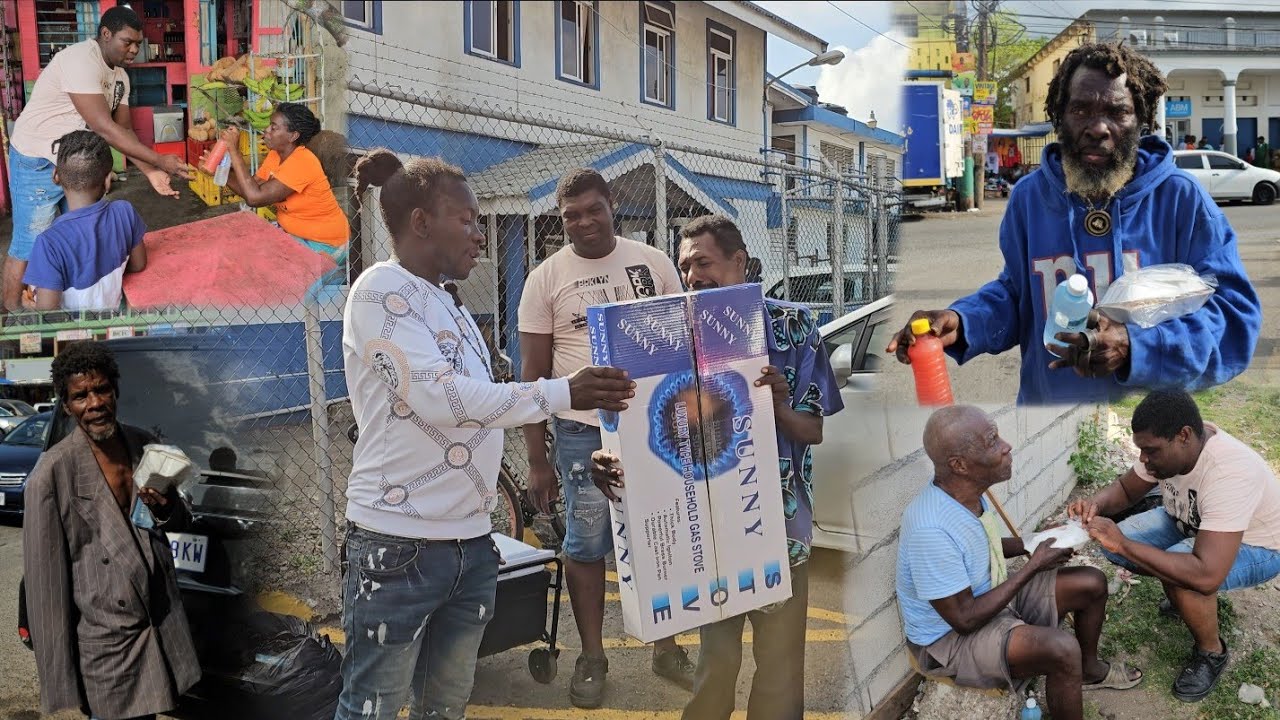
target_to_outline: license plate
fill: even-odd
[[[177,569],[195,572],[204,572],[208,553],[208,537],[184,533],[167,533],[167,538],[170,542],[175,566]]]

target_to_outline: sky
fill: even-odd
[[[900,131],[902,120],[898,99],[906,51],[902,44],[908,41],[890,27],[891,9],[888,1],[868,2],[805,0],[756,0],[756,4],[826,40],[830,47],[844,50],[847,58],[837,66],[799,69],[785,77],[787,83],[817,86],[822,101],[845,105],[851,117],[865,121],[873,110],[881,128]],[[1222,10],[1225,15],[1242,5],[1239,1],[1191,0],[1115,0],[1109,3],[1090,0],[1006,0],[1000,5],[1017,13],[1030,34],[1051,37],[1066,27],[1071,21],[1090,9],[1125,9],[1172,12],[1176,10]],[[772,35],[768,39],[768,71],[776,76],[813,57],[808,52]],[[1265,0],[1249,4],[1249,8],[1280,11],[1280,0]]]
[[[854,119],[866,121],[873,110],[880,127],[895,131],[901,128],[900,100],[902,71],[906,58],[905,38],[890,29],[890,8],[888,2],[840,2],[836,4],[814,0],[756,0],[757,4],[827,41],[830,48],[843,50],[847,56],[839,65],[817,68],[805,67],[786,76],[786,83],[817,86],[821,100],[845,106]],[[768,71],[776,75],[810,59],[812,54],[772,35],[768,39]]]

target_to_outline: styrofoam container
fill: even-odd
[[[134,471],[134,482],[137,487],[152,489],[162,494],[167,493],[172,486],[180,486],[195,476],[196,469],[193,463],[180,448],[171,445],[149,444],[144,447],[144,451],[138,466]]]

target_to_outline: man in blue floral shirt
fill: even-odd
[[[808,601],[807,563],[813,535],[812,446],[823,441],[823,418],[844,409],[813,313],[805,306],[765,299],[770,322],[769,364],[755,384],[772,386],[792,578],[792,597],[784,602],[703,626],[693,696],[683,713],[684,720],[728,720],[734,709],[745,619],[751,619],[756,668],[748,705],[748,720],[801,720],[804,714],[804,651]],[[749,256],[739,229],[727,217],[712,215],[695,219],[683,227],[678,265],[685,285],[693,291],[746,283]],[[613,489],[622,486],[622,472],[615,457],[601,450],[593,455],[595,482],[608,497],[616,499]]]

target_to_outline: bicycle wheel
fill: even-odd
[[[524,523],[517,486],[513,480],[510,472],[504,462],[500,470],[497,487],[498,505],[491,514],[492,531],[523,541]]]

